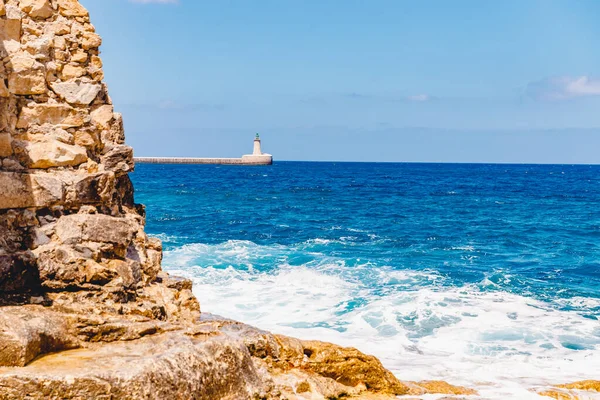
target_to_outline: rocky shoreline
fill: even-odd
[[[240,323],[201,312],[190,281],[169,276],[161,270],[162,249],[160,241],[148,237],[144,231],[144,207],[134,203],[133,188],[127,174],[133,170],[133,150],[125,144],[122,116],[114,111],[103,77],[99,48],[102,41],[91,23],[86,9],[76,0],[0,0],[0,51],[2,58],[0,89],[0,399],[323,399],[348,398],[385,399],[407,394],[414,398],[433,393],[456,396],[477,396],[477,391],[437,381],[401,382],[376,359],[357,350],[315,341],[303,341],[266,332]],[[563,399],[580,390],[598,390],[598,383],[590,382],[546,390],[545,395]]]

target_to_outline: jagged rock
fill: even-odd
[[[47,207],[62,201],[64,197],[64,185],[62,181],[55,176],[47,174],[28,174],[0,171],[0,210],[4,209],[38,207]]]
[[[35,168],[42,169],[54,167],[71,166],[76,166],[84,163],[87,159],[87,153],[84,147],[64,143],[57,140],[46,141],[48,142],[28,143],[25,148],[29,162],[29,168]]]
[[[0,354],[0,366],[13,366],[22,367],[26,365],[39,355],[78,347],[76,339],[69,334],[67,327],[67,323],[61,315],[53,313],[38,313],[39,307],[31,306],[24,306],[19,308],[9,307],[0,312],[0,342],[3,348]],[[4,393],[0,393],[1,398]]]
[[[101,214],[77,214],[60,217],[56,225],[56,233],[61,243],[73,244],[85,241],[100,242],[116,244],[125,247],[132,241],[135,229],[130,220]]]
[[[51,85],[53,91],[68,102],[72,104],[89,105],[96,97],[101,90],[101,86],[97,84],[84,83],[80,82],[62,82],[60,83],[55,83]]]
[[[131,147],[124,145],[116,145],[107,152],[102,158],[102,163],[107,170],[124,173],[133,171],[134,166],[133,157],[133,150]]]
[[[14,94],[23,95],[43,94],[47,91],[44,65],[39,62],[29,53],[19,53],[10,58],[10,62],[13,72],[9,74],[8,83],[9,91]]]
[[[62,80],[66,81],[79,78],[85,75],[85,68],[78,64],[69,64],[65,65],[60,73],[60,76]]]
[[[114,117],[113,105],[104,105],[91,112],[91,116],[92,122],[101,128],[106,129],[110,127],[109,123]]]
[[[63,16],[68,17],[88,17],[88,11],[76,0],[58,0],[59,11]]]
[[[92,32],[85,32],[83,38],[82,47],[86,50],[99,47],[102,43],[102,40],[100,36]]]
[[[49,1],[50,0],[20,0],[19,5],[22,11],[26,12],[27,14],[33,18],[47,18],[53,15],[54,11]]]
[[[78,110],[66,104],[56,104],[46,103],[42,104],[34,103],[29,105],[22,110],[17,123],[17,128],[27,128],[32,125],[48,123],[62,128],[77,127],[84,125],[87,117],[82,110]]]

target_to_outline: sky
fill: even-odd
[[[91,13],[92,22],[104,40],[101,50],[107,84],[116,109],[124,115],[127,140],[139,156],[237,157],[251,152],[254,133],[261,132],[263,151],[273,154],[275,160],[441,162],[600,163],[600,1],[592,0],[256,0],[79,0]]]

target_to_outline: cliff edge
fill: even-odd
[[[102,42],[89,19],[88,11],[76,0],[0,0],[0,211],[0,399],[284,399],[315,399],[347,397],[386,398],[404,394],[420,395],[425,393],[474,394],[471,390],[440,382],[402,383],[374,358],[351,348],[275,335],[242,324],[200,312],[200,305],[192,293],[190,281],[169,276],[161,270],[162,244],[144,233],[144,208],[134,203],[133,188],[128,175],[133,169],[133,150],[125,144],[122,116],[115,112],[105,84],[98,49]]]

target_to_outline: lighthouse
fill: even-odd
[[[253,157],[254,156],[258,156],[262,155],[261,144],[260,136],[257,132],[254,141]]]
[[[271,165],[273,161],[272,155],[268,154],[262,152],[261,145],[261,141],[259,133],[256,133],[254,140],[253,151],[252,155],[245,155],[241,158],[244,164],[253,165]]]

